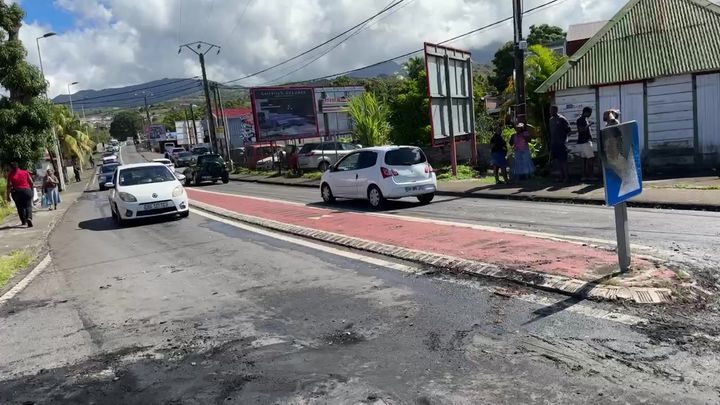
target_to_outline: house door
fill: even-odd
[[[640,150],[642,151],[644,144],[645,111],[644,110],[644,88],[642,83],[623,84],[620,89],[621,97],[620,104],[621,118],[620,116],[621,122],[633,121],[633,120],[637,122],[640,141]]]
[[[700,149],[701,153],[706,154],[715,154],[720,152],[720,74],[709,74],[696,76],[697,102],[697,120]]]
[[[598,88],[599,96],[599,103],[597,113],[595,116],[597,117],[597,133],[606,125],[602,120],[604,112],[610,109],[621,109],[620,102],[620,86],[614,85],[616,86],[606,86]]]

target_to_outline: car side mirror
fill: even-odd
[[[116,185],[112,182],[108,182],[104,184],[104,187],[107,188],[114,188],[115,186]]]
[[[177,174],[176,177],[179,181],[184,181],[186,178],[187,177],[183,174]]]

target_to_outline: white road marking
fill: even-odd
[[[13,298],[23,290],[28,285],[42,272],[46,269],[51,262],[51,257],[48,253],[38,265],[19,282],[11,289],[4,294],[0,299],[0,306]]]
[[[271,231],[226,218],[196,209],[191,209],[192,213],[241,229],[294,244],[354,260],[407,273],[419,275],[425,274],[426,271],[413,266],[406,265],[335,248],[321,244],[280,233]],[[609,311],[594,307],[589,301],[569,306],[562,310],[585,316],[600,319],[631,325],[648,322],[642,318],[613,311]],[[556,300],[531,293],[527,294],[518,294],[510,297],[543,307],[548,307],[558,304],[567,298]],[[465,285],[474,288],[491,292],[498,291],[498,289],[481,285],[475,282],[453,279],[448,277],[440,280]]]

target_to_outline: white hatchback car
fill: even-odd
[[[397,199],[405,197],[416,197],[422,203],[426,204],[431,202],[437,189],[437,181],[436,176],[424,153],[420,148],[411,146],[384,146],[361,149],[349,154],[328,169],[322,176],[320,189],[323,200],[327,203],[331,203],[337,198],[367,199],[374,208],[380,208],[386,199]]]
[[[108,182],[104,186],[111,190],[108,196],[112,216],[119,226],[128,220],[171,215],[178,215],[186,218],[189,214],[189,201],[185,190],[180,181],[184,179],[183,175],[175,175],[164,165],[160,163],[140,163],[120,166],[115,170],[112,182]]]

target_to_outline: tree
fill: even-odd
[[[493,74],[489,79],[490,84],[494,87],[497,93],[502,93],[506,88],[510,79],[511,79],[513,74],[515,61],[514,56],[514,44],[511,42],[506,42],[495,54],[492,63],[494,67],[493,70]]]
[[[390,139],[395,144],[426,146],[430,144],[431,125],[428,110],[428,105],[426,71],[422,70],[416,79],[409,78],[402,81],[394,97],[389,98],[390,113],[390,121],[392,128]]]
[[[407,77],[413,80],[417,80],[420,77],[421,73],[425,71],[425,63],[423,59],[419,57],[413,57],[409,59],[402,65],[403,69],[407,73]]]
[[[383,145],[387,143],[390,130],[388,119],[389,112],[386,106],[382,103],[371,93],[366,92],[361,95],[352,98],[349,103],[348,111],[354,122],[353,135],[364,147]]]
[[[142,127],[140,123],[140,119],[138,115],[135,111],[123,111],[118,113],[114,116],[109,129],[111,136],[116,139],[121,140],[131,139],[135,137]]]
[[[565,57],[541,45],[533,45],[529,47],[529,55],[526,60],[526,85],[528,110],[530,122],[538,128],[541,128],[541,138],[543,146],[547,146],[549,139],[549,131],[548,126],[550,101],[550,95],[546,93],[537,93],[535,90],[563,65],[566,59]]]
[[[82,167],[86,160],[92,153],[95,148],[95,142],[91,139],[90,134],[91,129],[89,125],[81,122],[77,117],[72,114],[67,107],[60,105],[54,105],[52,119],[55,132],[64,156],[76,160]]]
[[[561,27],[548,25],[549,24],[543,24],[538,26],[534,25],[530,26],[530,33],[527,38],[528,45],[539,45],[548,46],[564,42],[566,34]]]
[[[52,139],[47,135],[51,125],[51,105],[41,96],[46,91],[47,85],[38,69],[25,60],[27,53],[19,38],[19,33],[24,13],[18,4],[9,5],[0,1],[0,86],[7,90],[8,96],[0,97],[0,164],[6,165],[11,162],[26,163],[38,161],[43,155],[43,151]]]

